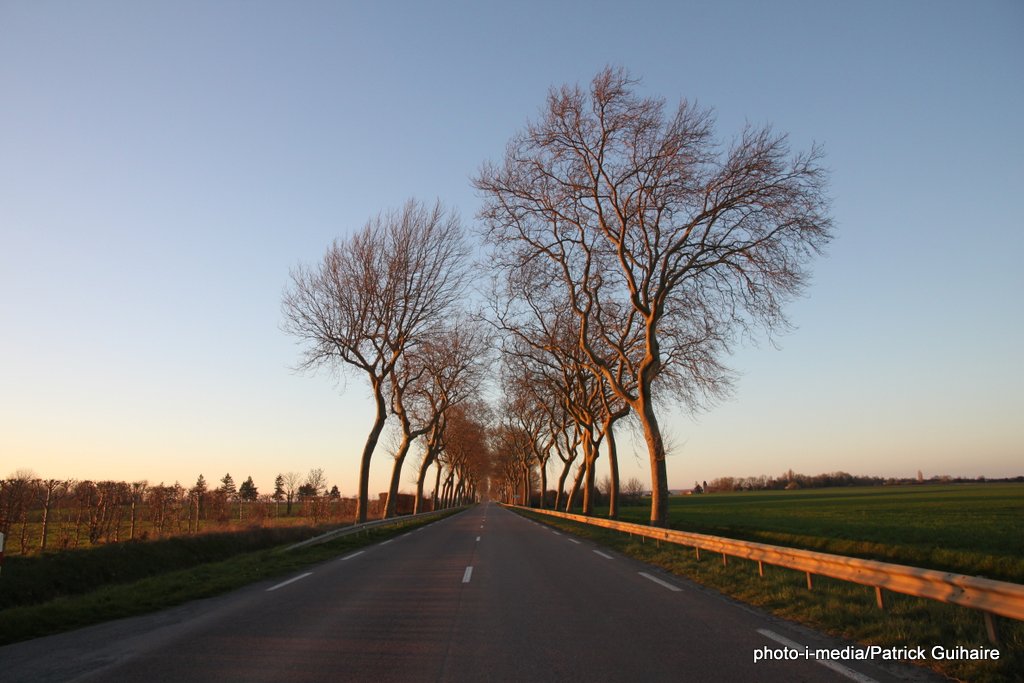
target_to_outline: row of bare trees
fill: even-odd
[[[475,495],[483,475],[475,455],[456,455],[452,425],[458,414],[482,410],[479,394],[489,343],[482,327],[463,310],[470,270],[469,249],[459,217],[436,202],[432,207],[410,199],[401,210],[384,213],[369,221],[360,231],[335,241],[318,264],[294,268],[282,305],[285,330],[299,339],[303,349],[300,369],[351,370],[366,377],[377,409],[360,458],[356,518],[360,523],[367,520],[370,464],[389,416],[396,418],[399,437],[393,456],[392,474],[383,516],[394,515],[402,470],[414,443],[423,441],[417,484],[417,511],[422,506],[424,482],[430,465],[436,466],[435,501],[447,494],[453,500]]]
[[[179,501],[187,494],[182,487],[149,486],[146,481],[139,482],[42,479],[25,470],[21,470],[0,481],[0,531],[12,541],[16,539],[18,552],[26,553],[33,549],[77,547],[82,541],[90,544],[135,539],[138,535],[143,519],[143,506],[155,517],[147,520],[150,531],[157,533],[166,528],[170,508],[185,508]]]
[[[487,320],[496,332],[503,400],[490,420],[478,393],[489,342],[474,318],[461,312],[470,278],[468,245],[456,213],[410,201],[401,211],[381,214],[360,231],[334,243],[317,266],[295,268],[283,302],[285,328],[303,343],[302,368],[352,369],[367,376],[377,410],[360,461],[358,520],[365,520],[370,462],[389,414],[400,429],[388,499],[395,496],[402,466],[413,444],[423,440],[417,494],[421,496],[426,467],[438,462],[438,475],[465,493],[480,485],[483,470],[465,467],[448,431],[461,419],[480,423],[477,461],[486,453],[496,492],[528,502],[535,487],[546,492],[547,466],[561,464],[556,505],[571,505],[581,490],[584,512],[592,512],[597,459],[602,450],[608,454],[611,514],[615,515],[620,490],[615,426],[626,419],[643,434],[651,470],[651,524],[666,524],[668,487],[665,442],[657,414],[667,404],[697,410],[730,393],[732,373],[723,361],[738,340],[758,328],[773,332],[787,326],[782,306],[805,287],[809,262],[832,237],[821,149],[791,155],[786,137],[767,127],[747,127],[727,145],[715,137],[712,112],[685,101],[670,111],[663,100],[638,95],[638,82],[622,69],[607,68],[586,88],[567,86],[551,90],[540,116],[512,138],[500,163],[484,165],[473,181],[483,200],[480,216],[490,282]],[[578,458],[583,460],[563,502],[566,479]]]
[[[602,442],[608,455],[613,516],[619,489],[614,425],[627,416],[641,430],[649,456],[652,489],[651,524],[666,524],[668,487],[665,443],[658,417],[658,406],[674,403],[696,410],[729,393],[731,373],[722,361],[739,337],[761,326],[769,332],[787,325],[782,306],[805,286],[808,262],[831,238],[821,150],[791,156],[786,137],[767,128],[748,127],[727,146],[715,139],[712,112],[684,101],[670,111],[663,100],[638,95],[638,83],[623,70],[608,68],[597,75],[588,89],[568,86],[551,90],[541,116],[512,138],[501,163],[485,165],[473,182],[485,201],[481,213],[494,274],[490,317],[503,333],[506,446],[512,454],[501,468],[527,491],[532,467],[543,481],[552,453],[564,463],[558,493],[578,448],[582,453],[583,508],[590,513],[596,462]]]
[[[248,524],[259,524],[271,517],[292,516],[294,503],[299,514],[314,524],[333,518],[349,520],[354,512],[354,501],[343,500],[336,486],[328,489],[321,469],[313,469],[305,478],[294,472],[277,476],[274,493],[261,495],[250,476],[237,489],[230,474],[224,476],[217,487],[211,488],[201,474],[193,486],[154,484],[147,482],[101,481],[39,478],[29,470],[21,470],[0,481],[0,531],[7,537],[10,551],[25,554],[36,550],[73,548],[78,546],[197,533],[210,525],[219,528],[235,520]]]

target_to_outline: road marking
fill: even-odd
[[[389,539],[380,543],[379,545],[385,545],[391,542],[395,539]]]
[[[307,572],[280,583],[272,587],[268,588],[266,592],[271,592],[311,575],[313,572]]]
[[[552,534],[553,533],[556,535],[562,536],[561,535],[559,532],[552,530]]]
[[[473,566],[467,566],[464,573],[462,581],[465,584],[470,582],[473,570]]]
[[[576,544],[580,544],[581,542],[577,540],[569,538],[568,540],[573,543]]]
[[[366,551],[364,551],[360,550],[345,557],[341,558],[341,561],[345,561],[353,558],[361,554]]]
[[[866,675],[830,660],[818,659],[811,660],[846,677],[859,683],[879,683],[876,680]],[[807,651],[807,647],[767,629],[757,629],[757,632],[767,638],[796,651],[802,653]]]
[[[614,559],[613,556],[607,554],[599,550],[594,549],[593,552],[607,559]]]
[[[641,576],[670,590],[676,592],[680,592],[682,589],[676,586],[651,575],[644,572],[638,572]]]
[[[479,536],[478,537],[477,535],[476,540],[478,543],[481,539],[481,537]]]

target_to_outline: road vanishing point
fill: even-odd
[[[149,615],[124,619],[0,648],[0,681],[139,681],[296,682],[319,681],[629,681],[860,681],[939,680],[920,668],[874,662],[836,662],[805,659],[754,662],[755,650],[839,648],[849,645],[743,605],[660,570],[530,520],[493,504],[483,504],[403,535],[280,578]]]

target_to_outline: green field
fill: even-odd
[[[1024,583],[1024,483],[839,488],[793,491],[743,492],[674,497],[670,501],[670,526],[676,529],[873,559]],[[621,509],[621,520],[645,523],[649,518],[649,510],[643,506],[628,506]]]

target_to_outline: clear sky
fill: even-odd
[[[469,182],[484,160],[499,158],[509,137],[537,113],[551,85],[588,82],[605,65],[621,65],[643,79],[642,92],[712,106],[725,141],[749,122],[787,131],[796,150],[820,141],[827,152],[837,236],[805,297],[789,308],[795,331],[739,350],[731,362],[742,375],[734,398],[697,417],[663,414],[674,446],[669,463],[670,487],[721,476],[837,471],[883,476],[1024,475],[1024,266],[1024,2],[1008,1],[574,2],[216,2],[0,1],[0,477],[26,467],[45,477],[194,482],[200,472],[212,483],[229,471],[237,484],[249,475],[267,493],[277,472],[320,468],[344,493],[355,493],[358,453],[372,420],[365,381],[292,373],[299,349],[280,329],[280,298],[292,265],[317,260],[329,243],[412,196],[455,206],[471,226],[480,202]],[[370,489],[384,491],[390,457],[378,452]],[[650,480],[642,455],[623,458],[624,475]]]

